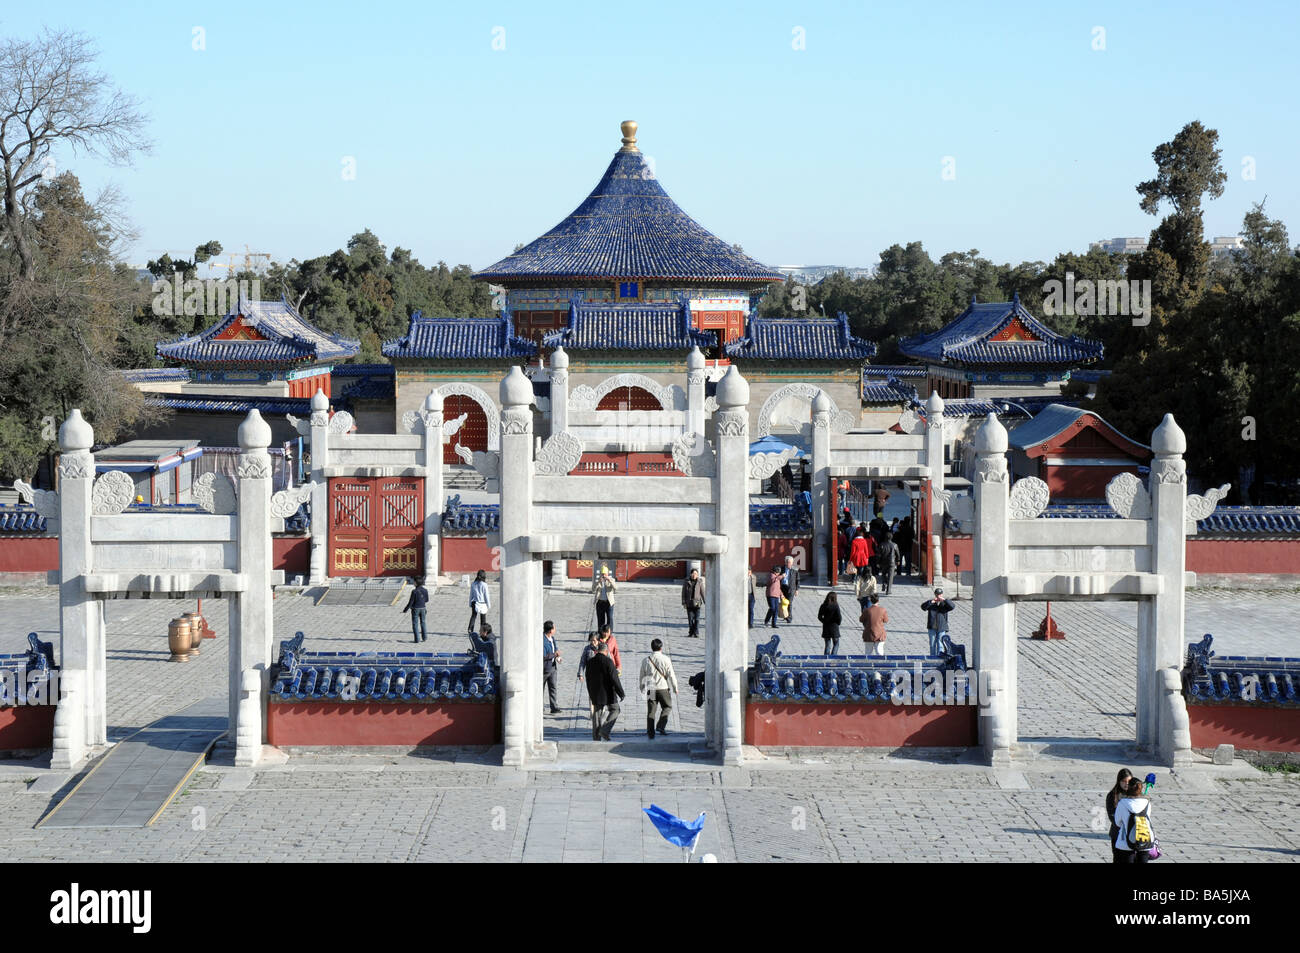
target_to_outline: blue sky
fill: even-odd
[[[63,153],[58,166],[76,171],[88,193],[111,181],[124,193],[128,217],[141,236],[129,255],[136,263],[216,237],[229,251],[248,245],[282,260],[328,254],[365,226],[424,260],[485,266],[545,231],[575,207],[596,182],[619,144],[618,122],[638,119],[640,144],[670,195],[703,225],[767,264],[872,264],[890,243],[920,240],[933,255],[974,248],[998,262],[1044,259],[1106,237],[1147,234],[1157,220],[1140,212],[1134,185],[1153,174],[1152,149],[1195,118],[1218,130],[1228,182],[1224,196],[1206,206],[1207,234],[1234,234],[1252,202],[1260,200],[1300,238],[1300,125],[1295,104],[1300,5],[1292,3],[887,4],[785,3],[229,3],[198,5],[62,0],[55,8],[0,12],[0,36],[31,37],[43,26],[78,28],[98,42],[102,69],[146,104],[156,148],[126,169]],[[346,156],[355,158],[355,180],[342,177]],[[1255,179],[1241,176],[1245,157],[1253,159]],[[951,155],[956,178],[940,175]]]

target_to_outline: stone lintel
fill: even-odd
[[[161,574],[119,572],[115,573],[90,573],[82,576],[84,591],[91,594],[120,592],[159,593],[188,593],[193,591],[235,593],[247,591],[248,581],[244,574],[235,572],[188,572]],[[282,582],[283,572],[277,571]]]
[[[1163,581],[1160,576],[1149,573],[1107,573],[1085,574],[1051,573],[1010,573],[1002,578],[1002,591],[1009,596],[1022,597],[1039,595],[1046,596],[1127,596],[1136,598],[1160,595],[1163,591]]]

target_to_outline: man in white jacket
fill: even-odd
[[[651,653],[643,660],[639,675],[639,683],[647,698],[647,737],[654,740],[657,731],[660,735],[667,734],[666,727],[672,703],[672,693],[678,692],[678,685],[671,660],[662,650],[662,640],[656,638],[651,641]],[[657,724],[655,719],[657,706],[660,712]]]

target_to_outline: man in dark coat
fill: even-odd
[[[593,740],[611,740],[612,729],[620,711],[620,703],[624,698],[624,689],[607,651],[606,643],[599,643],[597,653],[589,659],[586,669],[586,682],[592,709],[592,726]]]
[[[403,613],[411,610],[412,618],[413,641],[417,643],[427,641],[426,614],[429,595],[427,590],[422,581],[414,580],[415,584]]]
[[[795,598],[800,587],[800,574],[792,556],[785,556],[785,567],[782,580],[782,594],[789,600],[789,614],[788,623],[793,623],[793,609]]]
[[[705,601],[705,581],[701,578],[697,569],[692,569],[688,579],[684,582],[682,590],[682,605],[686,609],[688,620],[688,637],[699,637],[699,615]]]
[[[952,602],[944,598],[942,588],[935,588],[934,593],[934,598],[923,603],[920,608],[927,613],[927,627],[929,639],[929,654],[937,657],[940,653],[940,638],[949,631],[947,614],[955,607]]]
[[[550,710],[551,714],[559,714],[561,710],[557,703],[558,675],[558,667],[562,654],[558,646],[554,623],[548,619],[544,622],[543,637],[543,673],[544,685],[548,690]]]

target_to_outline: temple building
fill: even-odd
[[[1051,404],[1036,415],[1011,429],[1008,439],[1013,477],[1034,476],[1046,482],[1056,503],[1104,501],[1107,484],[1119,473],[1137,474],[1151,462],[1152,449],[1124,435],[1097,414],[1059,404]]]
[[[1021,303],[1017,293],[1012,302],[979,303],[974,299],[960,315],[936,332],[904,339],[900,346],[902,353],[927,367],[927,375],[919,397],[924,398],[936,390],[942,398],[1058,397],[1074,369],[1101,361],[1103,344],[1076,336],[1060,336],[1034,317]]]
[[[711,385],[732,361],[740,365],[751,385],[753,415],[791,422],[795,430],[808,423],[810,398],[803,387],[784,388],[815,376],[831,394],[838,410],[857,418],[859,375],[875,346],[852,337],[844,317],[770,320],[751,317],[760,296],[783,274],[752,259],[693,220],[668,196],[636,142],[637,123],[622,123],[622,144],[590,195],[548,232],[473,276],[504,289],[504,313],[495,319],[413,316],[407,336],[383,346],[396,368],[396,421],[418,408],[438,381],[471,381],[473,393],[444,410],[449,418],[468,412],[465,428],[480,427],[479,417],[496,414],[496,387],[508,363],[528,363],[542,411],[547,407],[548,357],[561,347],[567,355],[570,393],[597,409],[647,410],[674,409],[675,391],[694,348],[700,350]],[[457,439],[469,449],[486,449],[484,439],[463,431]]]

